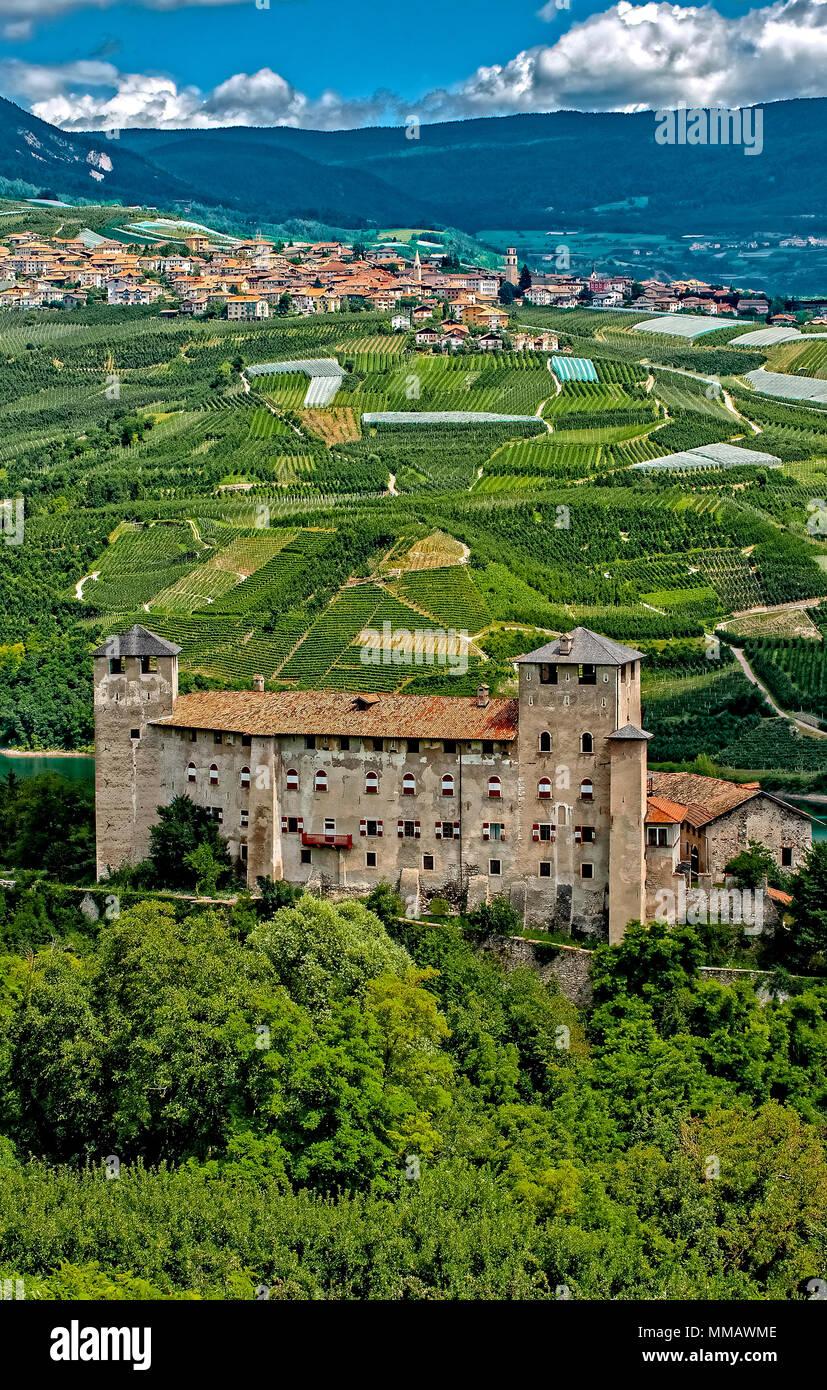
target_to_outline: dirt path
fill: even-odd
[[[543,418],[542,411],[550,398],[547,398],[539,404],[535,413],[535,417],[543,423],[549,435],[554,431],[551,423]]]
[[[827,732],[819,729],[805,721],[800,720],[777,704],[767,688],[754,672],[740,648],[733,646],[731,649],[738,663],[749,681],[761,690],[766,701],[777,715],[785,719],[806,734],[818,738],[827,738]]]
[[[387,491],[386,495],[394,496],[398,496],[399,494],[396,484],[396,477],[394,473],[389,473]]]
[[[738,411],[729,392],[722,388],[722,396],[726,409],[732,413],[735,417],[749,427],[752,432],[756,434],[762,433],[761,428]]]
[[[83,601],[83,587],[89,579],[97,580],[100,574],[100,570],[89,574],[78,581],[75,587],[75,596],[79,601]]]

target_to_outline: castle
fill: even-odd
[[[382,879],[396,883],[414,913],[424,897],[464,893],[470,906],[498,895],[508,896],[528,922],[618,942],[630,920],[652,918],[657,895],[689,875],[691,883],[717,882],[730,858],[754,839],[766,844],[783,867],[796,868],[811,842],[811,817],[759,788],[687,774],[648,773],[640,691],[641,653],[582,627],[518,659],[518,697],[493,699],[484,684],[473,697],[307,691],[265,692],[263,676],[254,677],[252,690],[178,694],[178,647],[138,625],[104,643],[94,654],[98,877],[147,857],[157,808],[183,793],[209,810],[251,887],[259,875],[343,891],[367,892]]]

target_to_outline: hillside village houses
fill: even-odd
[[[770,307],[767,297],[693,280],[665,283],[649,280],[636,284],[628,275],[533,274],[529,288],[520,291],[516,251],[510,247],[501,271],[452,262],[444,268],[445,253],[430,251],[423,262],[417,247],[413,259],[390,247],[358,248],[338,241],[275,243],[261,236],[215,247],[206,234],[193,234],[173,253],[168,242],[132,246],[85,230],[73,238],[42,238],[27,232],[10,233],[0,244],[0,309],[79,308],[102,293],[110,306],[151,305],[164,297],[173,312],[195,316],[212,314],[242,321],[265,320],[277,311],[304,314],[333,313],[351,304],[392,314],[392,331],[434,330],[417,334],[416,345],[424,351],[459,351],[473,338],[482,349],[546,350],[557,347],[556,334],[533,333],[520,323],[507,342],[496,337],[509,328],[508,307],[499,301],[505,284],[518,304],[564,308],[586,304],[605,311],[628,306],[656,313],[688,312],[766,317]]]
[[[485,684],[471,697],[295,690],[267,692],[264,675],[253,677],[252,689],[178,693],[178,647],[137,624],[94,651],[97,876],[146,858],[158,807],[187,795],[216,821],[239,872],[251,888],[264,876],[339,893],[365,894],[384,879],[396,884],[415,912],[436,893],[478,904],[494,896],[508,896],[527,922],[617,942],[630,920],[670,919],[664,905],[685,900],[687,887],[717,893],[728,862],[754,839],[765,845],[784,869],[797,869],[812,841],[812,817],[760,788],[687,773],[647,772],[647,733],[641,727],[640,652],[580,626],[516,660],[518,694],[493,698]]]

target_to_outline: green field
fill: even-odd
[[[4,553],[1,649],[22,641],[26,658],[6,681],[0,738],[24,746],[79,746],[92,737],[88,652],[101,637],[138,620],[183,646],[182,680],[245,686],[258,671],[274,686],[427,690],[459,693],[484,676],[494,690],[511,690],[514,675],[503,646],[583,622],[620,640],[703,649],[703,632],[736,610],[827,595],[827,543],[807,530],[810,500],[827,492],[827,414],[763,400],[731,377],[735,411],[706,393],[702,379],[646,365],[654,345],[619,316],[587,310],[536,312],[597,370],[598,382],[555,384],[542,354],[422,354],[388,331],[389,315],[362,313],[239,324],[169,320],[94,307],[67,320],[58,313],[6,314],[0,332],[5,365],[0,386],[0,460],[6,493],[25,497],[27,545]],[[246,364],[334,356],[345,369],[335,410],[525,414],[538,417],[527,424],[378,425],[355,439],[321,408],[303,420],[304,374],[253,378],[249,395],[239,372]],[[467,673],[361,659],[364,629],[457,629],[473,636]],[[708,442],[749,439],[784,461],[781,470],[731,469],[668,478],[638,474],[631,464]],[[754,757],[745,732],[715,746],[706,706],[689,732],[676,727],[661,694],[651,707],[660,757],[674,761],[704,752]],[[706,347],[658,343],[659,354],[708,365],[760,364],[764,355],[730,352],[723,334]],[[815,710],[823,667],[807,675],[783,668]],[[719,689],[731,711],[742,694],[730,672]],[[104,389],[115,374],[120,397],[112,402]]]

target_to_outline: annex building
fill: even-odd
[[[630,920],[650,916],[656,892],[687,873],[712,879],[751,838],[763,842],[785,867],[795,868],[812,841],[810,816],[760,790],[704,777],[648,773],[640,694],[641,653],[582,627],[518,659],[518,697],[493,699],[484,684],[472,698],[314,691],[266,692],[260,675],[249,691],[178,693],[178,647],[138,625],[109,639],[94,654],[98,876],[146,858],[158,807],[186,794],[212,814],[251,887],[260,875],[342,892],[367,892],[382,879],[396,884],[414,912],[425,897],[466,893],[471,906],[496,895],[507,895],[528,922],[618,941]]]

